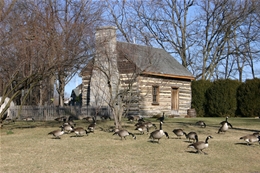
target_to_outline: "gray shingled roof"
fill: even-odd
[[[127,43],[123,42],[117,42],[117,46],[121,49],[124,49],[124,52],[127,52],[129,58],[130,56],[132,60],[142,71],[147,72],[154,73],[160,75],[178,76],[182,77],[186,77],[191,79],[195,77],[175,59],[168,53],[163,49],[156,48]],[[153,63],[150,62],[152,61]]]

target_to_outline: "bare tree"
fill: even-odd
[[[1,2],[1,21],[0,25],[1,31],[0,73],[1,77],[1,94],[4,98],[9,97],[17,103],[22,105],[27,103],[34,104],[43,104],[43,97],[50,96],[46,99],[53,98],[53,85],[55,79],[59,79],[58,90],[61,98],[63,98],[64,91],[64,87],[67,81],[71,77],[85,64],[92,50],[93,40],[93,30],[96,26],[101,13],[99,6],[91,1],[67,1],[64,9],[64,1],[50,1],[14,1],[10,4]]]
[[[220,62],[228,59],[228,55],[232,54],[235,49],[229,49],[231,41],[236,36],[235,32],[239,26],[243,23],[248,16],[255,9],[247,7],[251,5],[251,4],[245,1],[243,5],[241,5],[236,1],[230,1],[226,0],[224,1],[202,1],[199,5],[199,9],[201,12],[200,16],[201,22],[201,30],[199,33],[198,38],[199,42],[198,46],[201,47],[198,57],[203,57],[195,59],[196,65],[201,67],[201,73],[197,73],[197,77],[201,77],[203,79],[211,79],[213,76],[215,70]],[[226,67],[229,64],[225,64]]]
[[[113,114],[116,128],[120,129],[122,127],[121,124],[122,116],[127,109],[133,104],[133,100],[138,101],[134,104],[138,104],[140,98],[138,94],[138,90],[136,85],[139,75],[153,65],[160,60],[154,58],[153,53],[149,47],[142,47],[142,58],[140,58],[140,54],[136,54],[132,52],[140,52],[140,47],[136,45],[132,44],[122,43],[116,43],[116,37],[115,32],[116,28],[112,27],[106,27],[104,28],[99,28],[96,34],[96,50],[94,60],[93,70],[91,79],[90,90],[94,90],[96,94],[91,96],[90,99],[93,102],[89,105],[100,105],[104,104],[109,106]]]
[[[164,1],[155,0],[150,1],[119,1],[106,1],[107,8],[110,15],[109,21],[116,26],[119,30],[123,39],[129,42],[136,42],[147,45],[160,46],[181,62],[183,66],[192,71],[196,78],[206,79],[229,78],[237,78],[236,72],[240,71],[245,71],[245,66],[249,66],[257,60],[250,61],[249,56],[253,57],[257,56],[257,50],[253,50],[250,43],[251,49],[247,48],[247,54],[245,54],[245,48],[243,48],[246,40],[252,43],[253,33],[257,32],[257,27],[251,27],[250,31],[248,30],[249,25],[248,21],[250,17],[254,16],[254,24],[258,24],[256,12],[258,5],[257,1],[237,1],[229,0],[219,1],[211,0],[196,1],[190,0],[180,1],[162,0]],[[242,29],[250,33],[250,37],[238,30]],[[245,59],[246,64],[242,65]]]
[[[129,2],[116,3],[116,5],[112,6],[112,3],[108,4],[110,11],[109,11],[112,17],[111,21],[117,26],[124,37],[128,42],[133,42],[130,37],[133,37],[140,41],[144,44],[149,45],[158,45],[167,51],[172,54],[181,61],[184,67],[188,68],[192,62],[189,50],[194,43],[194,40],[192,40],[192,36],[196,34],[196,30],[193,30],[192,25],[195,19],[192,18],[188,19],[188,11],[192,8],[194,4],[194,0],[174,1],[168,0],[162,1],[155,0],[151,1],[131,1],[131,5]],[[133,33],[137,33],[134,36]],[[126,5],[128,7],[126,10]]]
[[[64,94],[64,87],[74,76],[86,63],[88,61],[88,57],[92,54],[93,36],[93,29],[97,25],[102,13],[101,8],[98,3],[94,3],[91,1],[71,1],[67,0],[65,1],[49,1],[46,8],[48,9],[46,17],[51,16],[52,26],[52,31],[55,36],[56,42],[53,49],[56,49],[56,53],[55,57],[66,63],[66,66],[60,66],[57,70],[55,74],[56,81],[56,88],[59,95],[59,102],[61,106],[63,106]]]

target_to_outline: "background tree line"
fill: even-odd
[[[52,97],[55,89],[59,95],[59,104],[63,107],[64,93],[64,87],[76,73],[80,71],[94,55],[94,32],[97,27],[107,25],[117,26],[118,32],[118,40],[145,45],[162,48],[174,56],[185,67],[193,73],[196,79],[209,80],[213,81],[219,79],[237,79],[241,82],[249,78],[256,78],[260,72],[255,66],[259,61],[259,28],[260,24],[259,2],[255,0],[246,0],[242,1],[230,0],[133,0],[126,1],[114,0],[95,1],[89,0],[47,0],[43,1],[37,0],[2,0],[0,5],[0,94],[4,97],[10,97],[18,104],[35,104],[40,105],[47,104]]]
[[[168,0],[159,1],[157,0],[133,1],[113,1],[107,0],[107,3],[110,22],[118,28],[123,39],[129,42],[134,42],[159,47],[164,49],[171,54],[182,63],[182,65],[191,71],[197,79],[209,80],[224,79],[239,79],[241,82],[247,78],[255,78],[259,73],[259,69],[255,69],[255,64],[260,61],[258,57],[259,53],[259,2],[252,0],[237,1],[233,0]]]
[[[42,1],[37,0],[33,1],[26,0],[18,1],[14,0],[10,1],[5,0],[0,2],[0,18],[1,22],[0,26],[1,32],[0,74],[1,76],[0,87],[1,95],[5,97],[10,97],[18,104],[40,105],[49,104],[54,94],[54,89],[59,95],[59,104],[63,107],[64,95],[64,87],[77,72],[87,63],[88,59],[92,53],[93,41],[92,42],[94,28],[99,25],[101,13],[100,7],[96,4],[90,1],[73,1],[69,0],[63,1],[50,0]]]
[[[227,79],[217,80],[213,82],[206,80],[198,80],[192,82],[192,91],[193,95],[192,100],[192,107],[197,111],[197,116],[212,117],[236,116],[249,117],[253,117],[257,116],[260,117],[260,96],[259,98],[260,90],[260,79],[248,79],[244,82],[240,82],[237,80],[233,80]]]

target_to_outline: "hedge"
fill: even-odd
[[[247,80],[242,84],[241,84],[237,91],[237,103],[238,107],[237,114],[244,117],[260,116],[260,79],[256,79],[258,78],[254,79]]]

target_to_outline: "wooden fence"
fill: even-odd
[[[73,119],[81,119],[88,116],[94,116],[102,118],[103,117],[108,117],[112,118],[112,115],[110,110],[109,107],[95,107],[87,106],[89,107],[71,106],[58,107],[56,106],[15,106],[11,108],[10,107],[11,114],[10,118],[12,119],[16,119],[21,120],[28,118],[33,118],[34,120],[43,121],[53,120],[56,118],[65,116],[68,117],[73,117]]]

